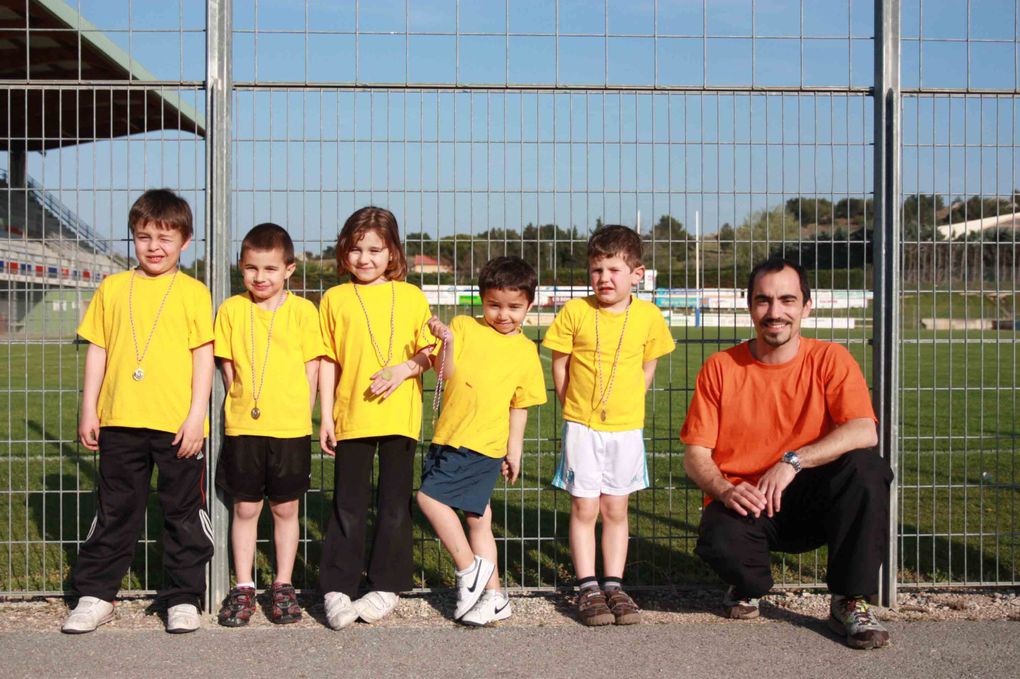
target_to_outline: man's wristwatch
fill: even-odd
[[[782,456],[781,461],[792,466],[796,474],[802,470],[801,459],[797,452],[793,451],[788,451]]]

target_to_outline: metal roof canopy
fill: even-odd
[[[201,115],[172,92],[137,87],[118,89],[116,84],[85,91],[52,83],[48,87],[0,90],[0,150],[21,151],[39,151],[158,130],[173,129],[205,136],[204,121]],[[0,84],[5,80],[71,81],[79,85],[84,81],[158,81],[156,77],[144,69],[124,51],[62,0],[0,0]]]

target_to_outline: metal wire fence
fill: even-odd
[[[817,303],[810,334],[847,344],[869,377],[891,351],[900,369],[874,388],[890,395],[899,409],[883,451],[899,466],[893,584],[1016,584],[1018,577],[1016,309],[1016,65],[987,75],[986,55],[1007,45],[1016,55],[1013,1],[990,13],[984,3],[891,2],[902,20],[903,98],[893,108],[902,130],[902,174],[878,192],[875,121],[882,95],[874,56],[888,39],[880,3],[732,2],[581,2],[323,2],[215,1],[206,3],[127,0],[120,4],[13,2],[29,19],[6,36],[24,58],[0,82],[6,133],[0,153],[3,235],[1,405],[7,415],[0,483],[0,592],[15,595],[61,592],[94,511],[95,458],[75,443],[83,348],[73,342],[74,328],[98,278],[126,266],[132,253],[124,224],[130,202],[145,188],[167,185],[189,198],[200,227],[184,264],[221,298],[240,287],[229,269],[244,231],[261,221],[287,226],[301,255],[294,291],[315,300],[338,279],[332,255],[338,225],[365,203],[388,206],[400,221],[413,273],[440,316],[476,311],[470,286],[481,264],[499,253],[521,254],[537,267],[545,301],[529,334],[538,340],[564,298],[585,293],[585,240],[599,223],[626,223],[641,231],[652,276],[640,293],[663,307],[679,346],[661,365],[647,400],[650,490],[634,495],[628,580],[649,587],[716,582],[693,554],[701,495],[684,475],[678,434],[700,365],[709,354],[750,336],[739,291],[753,261],[771,252],[799,258],[810,269]],[[503,571],[510,586],[537,589],[571,584],[566,497],[549,486],[559,445],[559,414],[553,398],[529,416],[523,480],[492,498]],[[332,461],[313,451],[313,488],[303,500],[297,585],[312,589],[331,496]],[[892,202],[901,225],[892,241],[901,295],[886,308],[878,291],[880,205]],[[154,499],[126,590],[149,593],[159,584],[159,509]],[[415,529],[418,588],[451,585],[454,569],[422,519]],[[824,553],[775,558],[776,579],[786,586],[814,586],[824,579]],[[226,584],[228,543],[224,507],[216,504],[218,553],[213,565],[213,598]],[[256,561],[260,585],[273,574],[267,515]],[[891,317],[903,335],[893,347],[871,321]],[[950,29],[962,5],[965,31]]]

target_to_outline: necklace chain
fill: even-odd
[[[371,343],[373,347],[381,367],[385,368],[389,366],[393,356],[393,345],[395,330],[395,283],[390,280],[391,293],[390,332],[388,350],[385,360],[383,359],[383,355],[374,335],[370,318],[365,304],[360,294],[358,284],[354,283],[354,291],[364,314]]]
[[[129,321],[136,360],[136,370],[133,375],[136,381],[141,379],[144,374],[141,368],[141,364],[147,352],[163,309],[171,291],[179,269],[175,269],[154,317],[152,325],[144,346],[139,353],[135,323],[133,313],[133,290],[135,277],[138,273],[136,268],[132,273],[129,285]]]
[[[274,323],[276,314],[286,298],[286,293],[283,293],[273,310],[267,333],[267,344],[260,376],[257,386],[255,378],[256,372],[255,364],[256,354],[255,321],[255,302],[251,301],[250,310],[251,358],[251,368],[252,390],[254,403],[251,413],[252,419],[258,419],[261,414],[257,404],[264,386],[264,382],[268,360]]]
[[[603,389],[603,377],[599,323],[599,305],[596,299],[595,314],[595,361],[597,370],[599,399],[598,407],[601,411],[600,418],[604,423],[607,418],[606,405],[612,392],[624,336],[628,322],[631,305],[630,300],[625,312],[624,319],[610,373],[608,383]]]
[[[445,341],[440,353],[440,365],[437,374],[432,406],[433,413],[432,422],[434,432],[436,420],[439,414],[442,397],[442,392],[444,383],[446,343]],[[452,331],[448,330],[449,337],[452,337]]]

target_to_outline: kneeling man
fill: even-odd
[[[757,337],[709,357],[701,370],[680,439],[686,444],[685,471],[707,496],[696,551],[730,586],[723,601],[730,618],[752,618],[758,616],[758,599],[773,587],[769,550],[798,553],[828,545],[827,583],[832,595],[829,625],[854,648],[877,648],[888,644],[889,635],[866,602],[878,592],[878,576],[889,534],[889,488],[893,476],[887,462],[871,449],[877,443],[876,420],[866,382],[858,364],[843,346],[800,336],[800,326],[811,310],[810,289],[804,269],[792,261],[774,258],[755,266],[748,280],[748,302]]]

